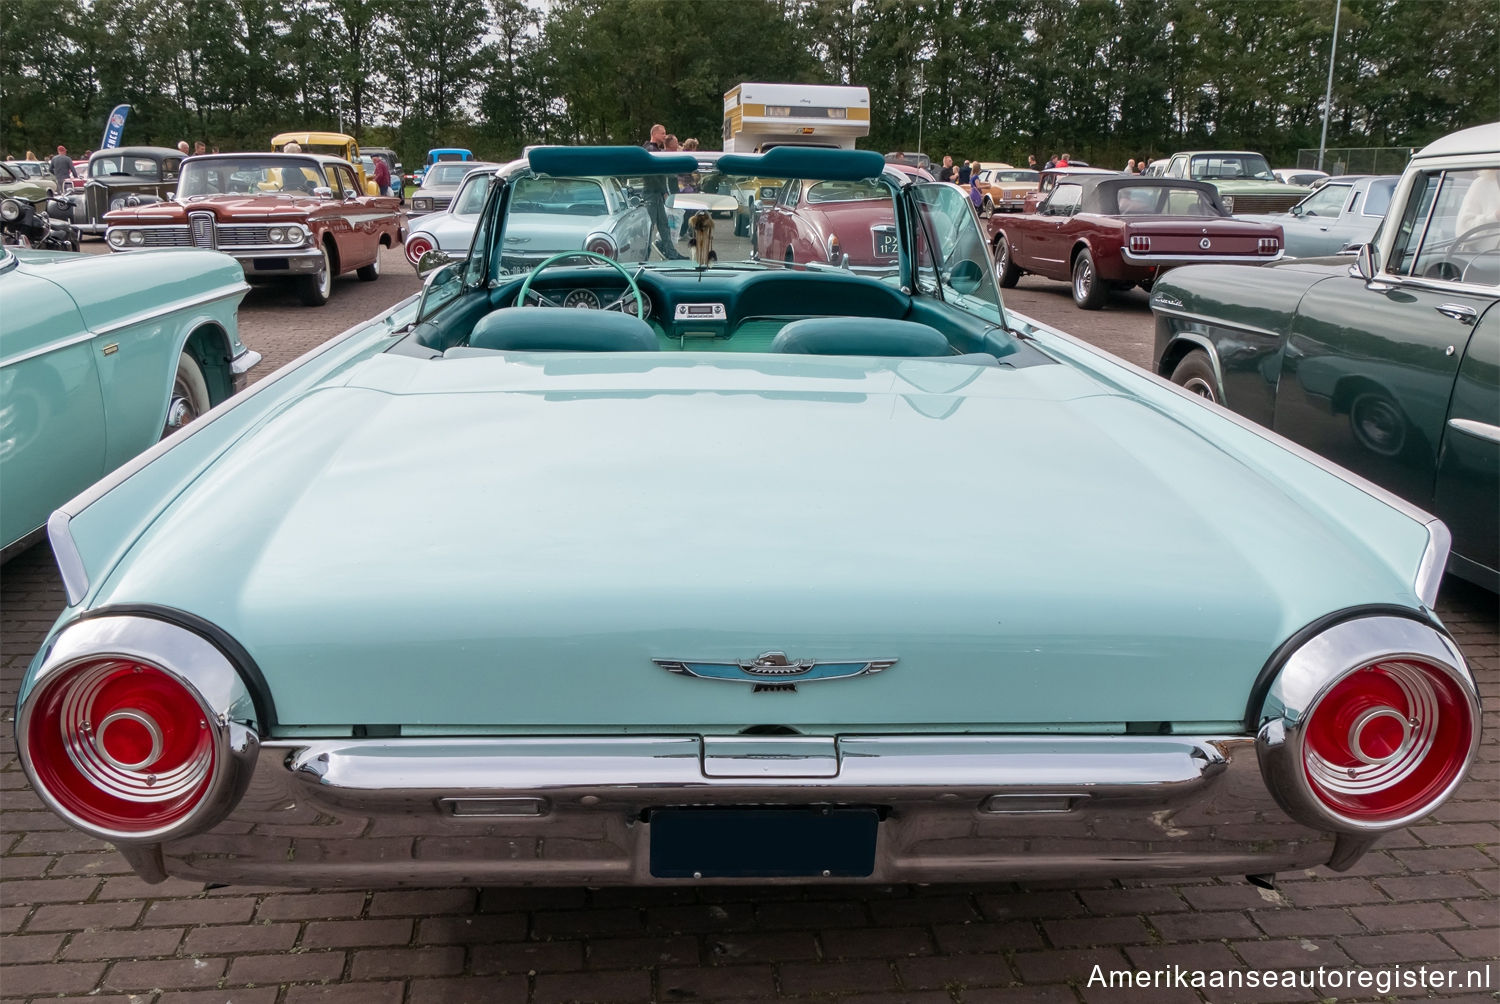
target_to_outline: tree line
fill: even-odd
[[[366,145],[390,145],[414,166],[431,146],[468,146],[485,158],[508,159],[529,143],[640,143],[654,121],[710,150],[721,146],[722,94],[739,81],[854,83],[871,89],[872,129],[862,147],[1017,162],[1066,150],[1076,159],[1105,164],[1195,147],[1251,148],[1290,164],[1298,148],[1318,146],[1336,0],[550,0],[46,0],[0,0],[0,151],[12,156],[66,144],[73,153],[96,145],[114,104],[132,104],[123,142],[174,145],[180,138],[227,150],[262,150],[279,130],[343,128]],[[1341,0],[1329,146],[1417,146],[1456,129],[1500,118],[1500,0]]]

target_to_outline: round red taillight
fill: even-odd
[[[604,238],[596,238],[587,244],[586,250],[596,254],[611,258],[615,258],[616,250],[615,245],[610,241]]]
[[[77,664],[48,681],[33,698],[25,740],[35,782],[66,812],[92,828],[124,834],[148,834],[180,823],[203,801],[213,783],[220,755],[210,717],[195,693],[175,677],[147,664],[119,657]]]
[[[1451,674],[1412,658],[1380,661],[1351,672],[1326,691],[1308,712],[1302,746],[1302,769],[1313,794],[1333,813],[1358,823],[1375,824],[1403,819],[1432,805],[1454,784],[1466,764],[1474,736],[1467,698]]]
[[[425,237],[417,236],[408,240],[405,246],[405,254],[411,264],[415,266],[420,260],[422,256],[434,248],[433,242]]]

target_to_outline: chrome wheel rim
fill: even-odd
[[[1075,267],[1074,274],[1074,287],[1075,297],[1080,300],[1086,299],[1091,291],[1093,280],[1093,271],[1091,262],[1086,259],[1081,259]]]
[[[1008,245],[1006,240],[1002,237],[997,240],[995,251],[995,272],[997,281],[1004,277],[1008,263]]]
[[[326,246],[323,246],[321,250],[323,266],[319,276],[319,290],[322,296],[326,299],[331,293],[332,279],[331,264]]]
[[[1183,383],[1184,390],[1211,401],[1216,401],[1213,388],[1207,381],[1199,377],[1192,377]]]
[[[383,246],[377,245],[377,253],[371,265],[372,273],[379,276],[381,268],[381,257],[383,250]]]

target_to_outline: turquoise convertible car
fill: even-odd
[[[432,269],[420,295],[322,345],[63,507],[49,524],[70,603],[22,680],[16,729],[23,765],[41,798],[74,827],[116,843],[142,878],[306,885],[823,883],[1238,873],[1256,877],[1323,864],[1346,869],[1384,833],[1428,814],[1458,786],[1479,740],[1480,706],[1462,655],[1431,610],[1449,542],[1442,523],[1268,432],[1002,305],[978,220],[956,186],[915,182],[871,152],[782,148],[719,159],[720,171],[745,179],[823,180],[883,189],[895,252],[885,269],[850,269],[837,241],[762,260],[730,226],[696,232],[718,261],[623,264],[578,249],[530,265],[506,254],[510,199],[524,179],[685,175],[694,159],[631,148],[535,148],[524,171],[489,190],[468,258]]]
[[[11,553],[35,539],[55,507],[228,397],[240,386],[261,355],[246,349],[237,336],[236,311],[248,288],[232,259],[212,252],[146,252],[128,261],[84,254],[0,247],[0,543]]]

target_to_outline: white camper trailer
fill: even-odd
[[[868,135],[870,126],[870,101],[867,87],[747,82],[735,86],[724,95],[723,149],[727,152],[751,153],[782,145],[792,145],[847,149],[854,149],[856,139]]]

